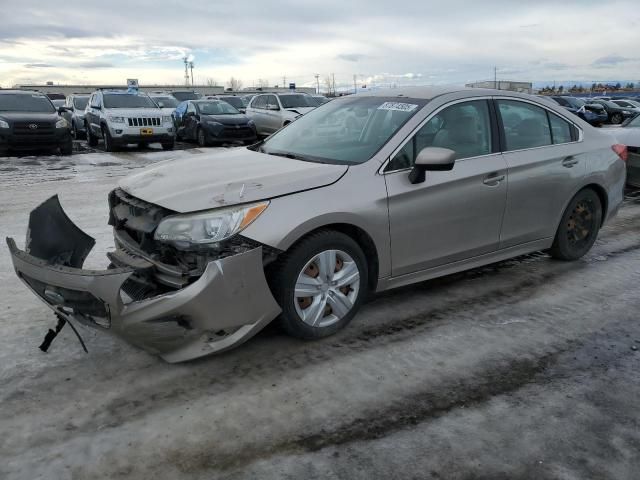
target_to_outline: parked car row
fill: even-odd
[[[617,125],[621,124],[626,120],[635,116],[640,112],[640,104],[633,104],[637,102],[622,99],[610,100],[602,98],[582,98],[558,95],[554,95],[543,98],[549,98],[594,126],[600,126],[606,123]]]

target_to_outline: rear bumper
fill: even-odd
[[[175,141],[175,136],[169,134],[141,135],[124,134],[126,135],[114,136],[112,139],[113,143],[118,145],[122,144],[145,143],[171,143]]]
[[[12,238],[7,239],[15,271],[20,279],[51,309],[69,321],[77,321],[87,326],[119,337],[172,363],[179,362],[230,349],[248,340],[280,313],[280,308],[273,298],[265,279],[260,248],[210,262],[201,277],[183,289],[141,300],[134,301],[123,292],[122,286],[135,271],[135,267],[100,270],[84,270],[81,265],[95,242],[75,226],[63,212],[56,195],[33,211],[30,220],[30,234],[25,251],[19,250]]]

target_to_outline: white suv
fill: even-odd
[[[89,146],[96,146],[101,137],[104,141],[106,151],[112,151],[120,145],[133,144],[144,146],[150,143],[161,143],[164,150],[172,150],[175,145],[175,130],[171,116],[164,114],[154,101],[145,93],[130,93],[125,90],[98,90],[91,95],[85,111],[85,125]]]
[[[262,94],[254,96],[246,109],[246,115],[255,122],[258,135],[269,135],[311,110],[315,109],[315,104],[309,95],[300,93],[272,94]]]

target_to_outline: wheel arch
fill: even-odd
[[[608,211],[609,203],[608,195],[604,187],[597,183],[589,183],[579,190],[576,194],[583,190],[590,189],[594,191],[598,196],[601,203],[602,212],[601,225],[604,225]]]
[[[316,227],[311,230],[307,231],[292,242],[287,249],[287,251],[309,236],[319,231],[326,230],[333,230],[345,234],[354,240],[362,250],[366,258],[368,273],[368,287],[371,292],[376,291],[378,282],[379,264],[379,259],[378,250],[375,243],[370,235],[362,228],[350,223],[331,223]]]

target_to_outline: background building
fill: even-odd
[[[272,92],[281,92],[283,93],[293,91],[286,88],[271,87],[257,88],[247,88],[237,92],[227,92],[224,86],[214,86],[200,85],[188,86],[181,84],[179,85],[140,85],[139,90],[147,92],[182,91],[195,91],[204,95],[213,95],[225,93],[233,93],[242,94]],[[91,93],[99,88],[106,89],[119,89],[126,88],[126,84],[112,85],[55,85],[49,82],[45,84],[23,84],[15,85],[14,88],[25,90],[35,90],[44,93],[60,93],[65,95],[83,93]],[[294,91],[315,94],[315,88],[300,87]]]
[[[489,81],[485,81],[473,82],[465,85],[466,87],[477,88],[486,88],[504,90],[519,92],[524,93],[533,93],[533,84],[530,82],[502,81],[495,81],[491,80]]]

